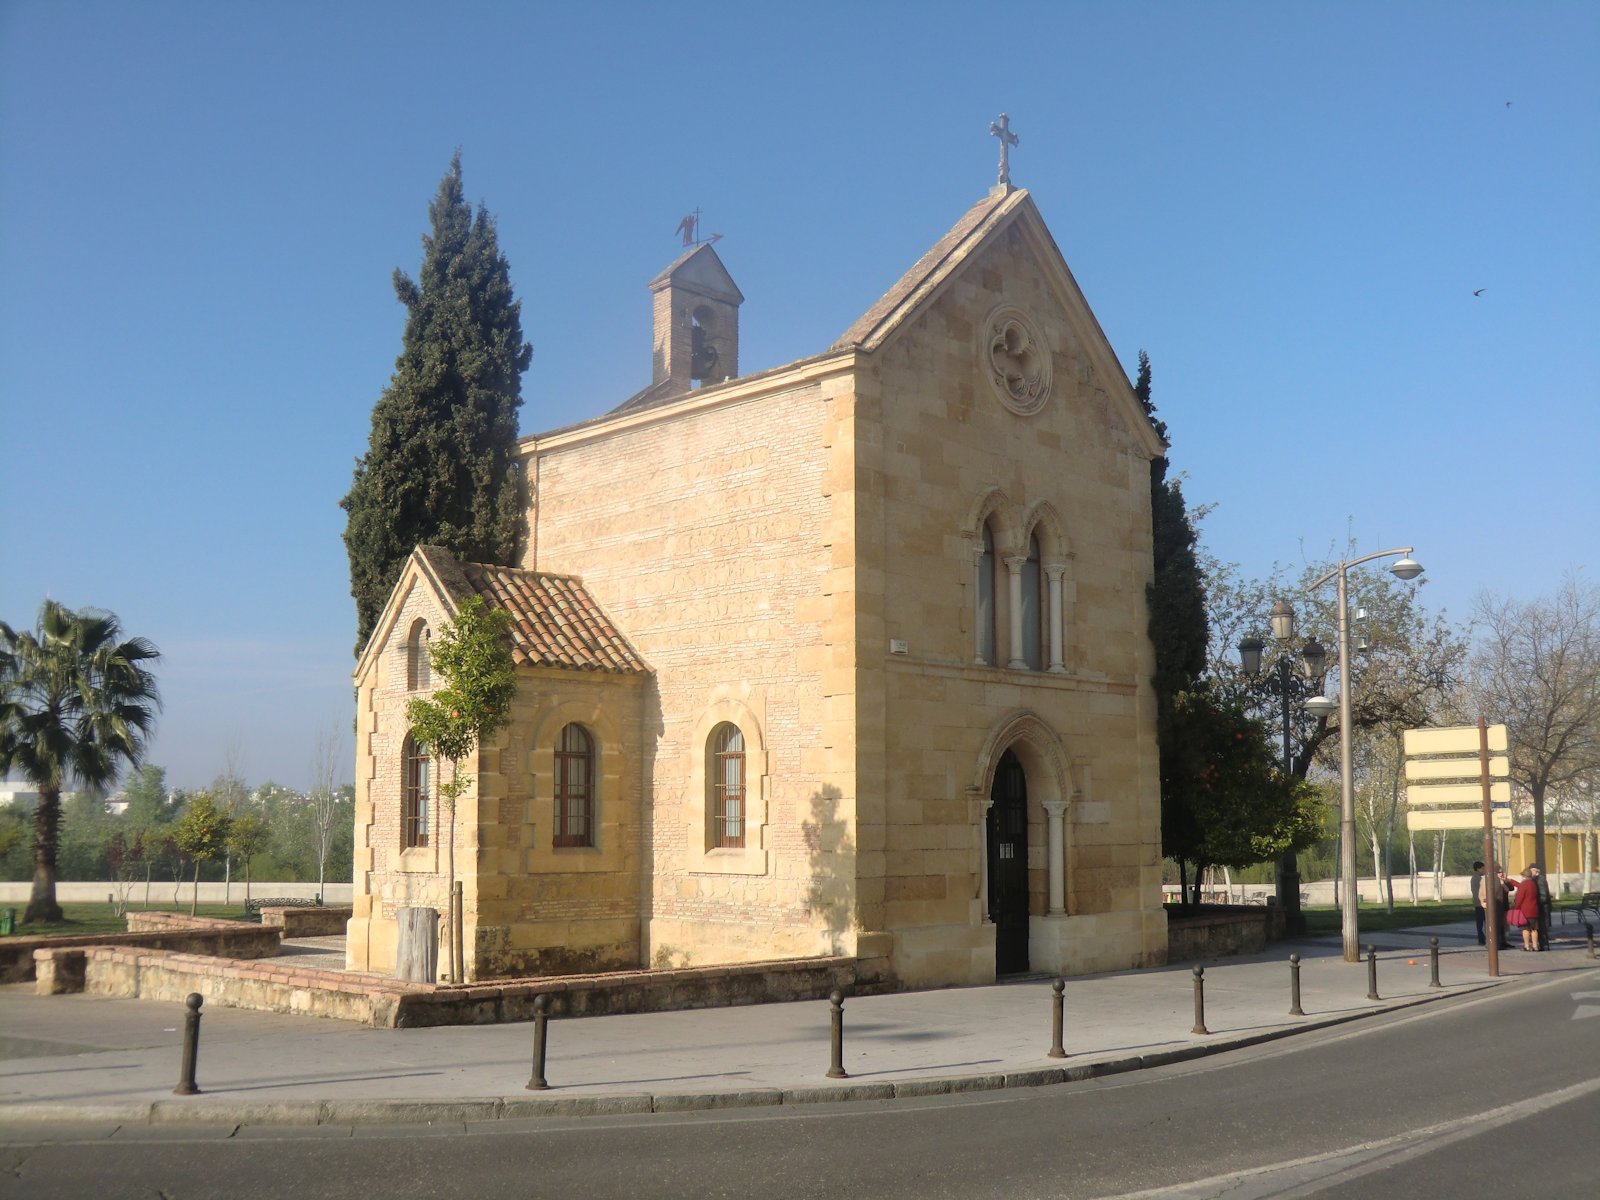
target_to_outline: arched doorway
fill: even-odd
[[[1017,756],[1009,749],[1004,752],[995,770],[987,821],[988,891],[989,916],[996,929],[996,975],[1012,974],[1029,971],[1029,932],[1026,776]]]

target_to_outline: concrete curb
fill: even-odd
[[[1211,1034],[1206,1041],[1162,1051],[1073,1063],[1070,1055],[1063,1065],[975,1075],[919,1077],[896,1082],[870,1081],[697,1092],[564,1094],[558,1089],[525,1097],[446,1100],[315,1100],[254,1103],[205,1098],[95,1104],[40,1102],[0,1107],[0,1121],[7,1125],[88,1123],[136,1125],[281,1126],[459,1125],[512,1121],[899,1100],[965,1093],[1053,1086],[1185,1062],[1493,988],[1516,976],[1452,986],[1437,993],[1384,1002],[1382,1007],[1325,1017],[1307,1017],[1302,1024],[1243,1034]]]

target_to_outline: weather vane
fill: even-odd
[[[704,238],[699,236],[699,230],[701,210],[697,207],[693,212],[683,217],[676,230],[682,237],[682,246],[687,247],[713,243],[721,239],[723,235],[715,232]]]
[[[1019,145],[1019,136],[1010,131],[1008,114],[1001,113],[998,122],[990,122],[989,134],[998,138],[1000,143],[997,188],[1009,191],[1012,186],[1009,171],[1009,147]]]

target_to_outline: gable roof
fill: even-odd
[[[432,589],[443,606],[453,614],[468,597],[476,595],[511,617],[512,658],[516,665],[640,675],[651,670],[577,577],[460,561],[446,549],[431,546],[416,547],[363,654],[356,673],[360,677],[376,647],[384,641],[398,616],[400,602],[413,571]]]
[[[1024,189],[1002,193],[992,192],[970,208],[942,238],[932,247],[829,348],[834,351],[853,348],[876,349],[888,335],[954,268],[965,255],[956,252],[982,240],[1027,194]]]
[[[1030,243],[1047,281],[1062,300],[1064,313],[1099,376],[1103,378],[1130,432],[1145,454],[1155,459],[1167,448],[1135,396],[1129,379],[1026,189],[995,189],[964,213],[954,226],[834,343],[830,351],[875,352],[937,297],[980,247],[1005,228],[1015,225]]]
[[[703,242],[684,252],[650,281],[648,287],[652,292],[671,284],[737,304],[742,303],[744,297],[709,241]]]

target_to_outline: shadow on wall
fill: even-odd
[[[825,784],[811,799],[812,819],[801,823],[810,867],[811,881],[806,897],[808,911],[814,921],[820,922],[828,937],[830,954],[842,953],[842,935],[850,926],[854,895],[854,845],[845,822],[839,816],[840,789]]]

